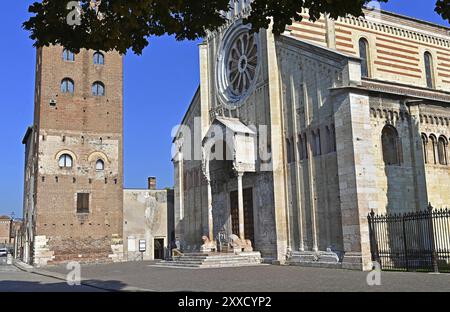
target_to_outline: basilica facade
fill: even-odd
[[[187,251],[201,249],[203,235],[213,242],[234,234],[242,240],[250,240],[253,250],[259,251],[266,262],[299,264],[306,263],[366,270],[371,268],[370,242],[367,216],[372,209],[377,213],[400,213],[424,210],[429,202],[436,207],[450,206],[450,172],[448,148],[450,109],[450,29],[444,27],[383,11],[367,11],[364,18],[348,17],[335,20],[323,17],[314,23],[310,22],[305,10],[303,22],[295,22],[281,35],[276,36],[269,30],[252,33],[242,20],[249,11],[248,1],[237,1],[233,12],[228,13],[228,24],[216,32],[210,33],[199,47],[200,61],[200,85],[174,138],[175,212],[175,236],[181,249]]]

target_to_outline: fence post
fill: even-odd
[[[375,214],[373,208],[368,216],[369,226],[369,234],[371,246],[372,261],[376,261],[381,267],[381,263],[378,248],[378,244],[375,232]]]
[[[434,233],[433,214],[433,208],[431,204],[432,203],[429,203],[427,209],[428,207],[428,218],[430,235],[432,252],[431,253],[432,259],[432,263],[434,272],[438,273],[439,272],[439,268],[437,258],[436,250]]]
[[[409,265],[408,254],[406,230],[405,219],[405,214],[401,214],[401,218],[403,237],[404,250],[405,258],[406,270],[409,271]]]

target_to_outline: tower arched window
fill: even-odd
[[[74,53],[67,49],[64,49],[63,52],[63,60],[66,61],[72,62],[75,61],[75,57]]]
[[[426,83],[428,88],[434,88],[434,82],[433,63],[433,59],[431,53],[427,52],[425,52],[424,57],[425,72],[426,78]]]
[[[104,54],[100,52],[95,52],[93,56],[93,61],[95,65],[104,65]]]
[[[95,82],[94,83],[92,86],[92,95],[97,96],[104,96],[105,94],[105,87],[103,83],[99,81]]]
[[[105,165],[104,161],[100,159],[99,158],[96,162],[96,171],[104,171]]]
[[[443,165],[447,165],[448,164],[447,153],[447,149],[448,143],[447,139],[443,136],[440,136],[438,142],[438,152],[439,164]]]
[[[69,93],[73,94],[74,92],[74,82],[72,79],[68,78],[64,78],[61,83],[61,92],[65,93]]]
[[[60,156],[59,161],[58,163],[60,168],[72,168],[73,164],[73,157],[68,154],[64,154]]]
[[[400,165],[401,161],[401,146],[400,141],[397,130],[391,126],[385,126],[382,131],[382,135],[381,138],[382,144],[383,160],[386,165]]]
[[[361,61],[361,76],[364,77],[368,77],[370,76],[369,63],[369,45],[368,41],[364,38],[359,39],[359,54]]]

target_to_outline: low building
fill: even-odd
[[[8,216],[0,216],[0,246],[3,245],[8,245],[10,242],[10,235],[12,219]]]
[[[143,260],[165,259],[167,257],[169,248],[173,239],[173,232],[169,229],[173,229],[173,190],[156,190],[156,178],[149,178],[149,189],[124,189],[124,213],[123,211],[124,221],[123,227],[124,247],[124,260],[128,261]]]

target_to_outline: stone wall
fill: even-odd
[[[173,191],[169,190],[136,190],[126,189],[124,193],[124,259],[130,261],[142,259],[147,260],[154,260],[154,239],[163,239],[164,243],[165,255],[167,256],[170,249],[173,244],[173,229],[169,228],[170,218],[169,216],[173,215]],[[146,250],[142,255],[139,251],[139,240],[145,240],[146,244]]]

